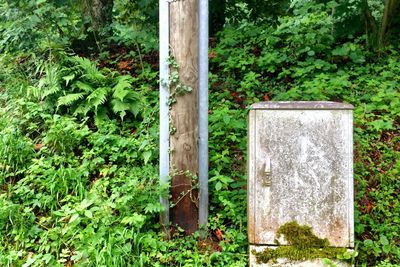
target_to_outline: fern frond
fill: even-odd
[[[91,110],[92,106],[88,103],[84,104],[82,104],[77,107],[73,114],[73,116],[79,116],[77,115],[82,114],[86,116],[89,111]]]
[[[36,67],[34,74],[37,75],[41,76],[45,71],[46,65],[47,67],[47,63],[46,61],[42,59],[38,59],[35,63]]]
[[[136,117],[142,110],[143,112],[143,107],[138,101],[137,103],[133,103],[130,105],[130,109],[128,110]]]
[[[95,90],[87,97],[88,103],[95,108],[95,109],[97,113],[97,110],[98,106],[103,104],[106,102],[109,89],[110,88],[104,87],[100,87]]]
[[[73,73],[69,75],[67,75],[62,77],[63,81],[64,79],[66,83],[66,86],[68,86],[69,82],[73,80],[75,78],[75,74]]]
[[[113,99],[111,102],[112,106],[112,109],[114,113],[118,114],[121,118],[122,121],[124,117],[126,115],[126,111],[129,111],[130,107],[131,106],[127,103],[125,103],[117,99]]]
[[[59,69],[56,65],[48,64],[45,67],[45,76],[40,79],[37,87],[40,91],[38,97],[42,100],[48,96],[51,95],[58,93],[61,89],[60,84],[60,79],[61,73]]]
[[[125,75],[117,78],[117,83],[113,88],[113,98],[116,98],[120,100],[121,101],[123,101],[126,96],[128,95],[131,90],[132,77],[127,75]]]
[[[78,81],[74,83],[74,86],[83,91],[87,93],[90,93],[94,91],[94,89],[90,84],[82,82],[83,81]]]
[[[41,97],[41,90],[37,87],[32,86],[28,86],[27,89],[27,95],[28,97],[32,97],[36,99],[40,99]]]
[[[83,93],[77,93],[73,94],[70,94],[60,97],[57,102],[57,107],[64,106],[70,106],[76,101],[80,99],[82,99],[85,94]]]
[[[61,86],[60,88],[59,84],[56,84],[48,88],[42,92],[41,99],[42,100],[48,96],[51,95],[55,94],[61,91]]]
[[[98,111],[97,112],[94,117],[96,126],[99,127],[105,123],[106,122],[110,120],[107,113],[107,109],[104,107],[99,107]]]
[[[143,97],[138,93],[133,91],[129,93],[125,99],[126,102],[129,103],[130,108],[129,109],[130,112],[135,116],[137,116],[143,109]]]
[[[73,58],[78,65],[83,71],[83,77],[85,77],[91,80],[103,80],[106,78],[97,67],[95,63],[87,58],[76,56],[73,57]]]

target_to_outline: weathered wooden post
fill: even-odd
[[[248,215],[248,231],[250,246],[250,266],[324,266],[321,258],[328,258],[340,267],[348,264],[336,261],[337,256],[347,257],[350,249],[354,247],[353,173],[352,105],[329,102],[266,102],[252,105],[249,118]]]
[[[198,52],[199,41],[198,28],[198,0],[186,0],[182,1],[170,1],[170,37],[171,57],[175,60],[179,67],[179,79],[183,86],[189,86],[192,92],[185,92],[182,94],[175,94],[176,102],[170,108],[171,125],[174,129],[174,134],[170,136],[170,164],[172,173],[171,182],[171,200],[173,204],[170,215],[172,224],[177,225],[184,229],[187,234],[193,233],[198,227],[198,190],[194,188],[194,183],[193,178],[198,175],[198,79],[199,81],[198,70],[199,59]],[[178,88],[169,88],[174,92]]]
[[[160,0],[160,131],[160,181],[167,182],[166,176],[171,175],[171,185],[170,189],[171,197],[170,202],[166,199],[161,200],[166,210],[160,219],[166,227],[171,219],[172,225],[177,225],[185,230],[186,234],[190,234],[197,230],[199,225],[203,227],[207,225],[208,209],[208,0],[192,0],[176,1]]]

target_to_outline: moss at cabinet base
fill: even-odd
[[[344,254],[348,250],[344,248],[334,248],[330,247],[320,248],[298,248],[294,246],[280,246],[276,248],[267,248],[260,252],[254,251],[256,250],[251,251],[255,256],[257,260],[257,263],[266,263],[270,262],[274,263],[277,259],[282,258],[292,261],[312,260],[317,259],[324,258],[336,260],[339,254],[340,255]]]
[[[276,233],[276,244],[279,246],[267,247],[263,249],[250,249],[251,254],[255,257],[255,263],[260,264],[269,264],[266,266],[303,266],[298,264],[286,265],[280,265],[284,262],[288,263],[303,262],[307,261],[312,262],[317,259],[317,261],[313,263],[313,266],[327,266],[322,263],[323,259],[327,259],[336,262],[349,251],[345,248],[330,247],[327,239],[321,239],[314,234],[311,227],[306,225],[299,225],[296,221],[291,221],[281,226]],[[287,245],[280,245],[279,240],[282,236],[287,243]],[[340,266],[349,266],[347,263]],[[334,266],[338,266],[335,262]]]
[[[340,267],[350,267],[355,266],[350,263],[346,262],[336,259],[332,259],[328,260],[334,265],[328,265],[323,262],[328,258],[325,258],[306,259],[296,260],[285,258],[277,258],[268,262],[263,262],[258,260],[256,256],[262,254],[266,249],[273,250],[279,248],[278,246],[254,245],[250,245],[250,259],[249,266],[252,267],[333,267],[331,266]],[[353,253],[353,250],[349,249],[342,248],[345,252],[349,253]]]

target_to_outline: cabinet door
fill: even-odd
[[[250,114],[249,129],[249,170],[248,197],[249,237],[250,243],[257,244],[274,245],[275,234],[279,227],[287,222],[292,221],[311,226],[315,234],[321,238],[327,238],[331,246],[340,247],[354,247],[353,221],[353,201],[352,110],[251,110]]]

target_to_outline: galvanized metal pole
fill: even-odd
[[[169,80],[169,66],[168,62],[169,54],[169,4],[168,0],[159,0],[159,41],[160,79],[159,84],[160,96],[160,164],[159,168],[160,176],[160,181],[162,185],[168,183],[169,171],[169,108],[168,104],[169,96],[169,88],[168,84]],[[161,197],[161,203],[164,207],[164,211],[161,215],[161,222],[166,231],[168,231],[169,219],[169,199]]]
[[[199,227],[204,229],[207,225],[208,217],[208,204],[209,200],[208,185],[208,170],[209,166],[208,157],[208,37],[209,32],[208,29],[209,5],[208,0],[199,0],[198,4],[199,6],[199,109],[198,113],[199,119],[199,185],[200,189],[199,196]]]

